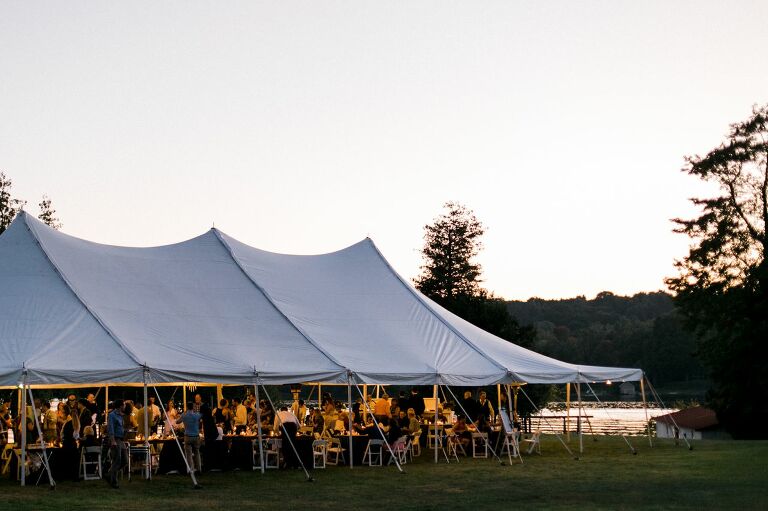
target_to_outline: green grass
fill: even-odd
[[[248,472],[211,473],[201,477],[202,490],[192,490],[189,478],[177,475],[160,476],[149,482],[136,479],[132,482],[124,481],[119,490],[113,490],[103,482],[61,482],[54,491],[42,486],[22,488],[8,480],[0,480],[0,509],[23,510],[111,509],[120,511],[153,509],[180,510],[307,509],[311,510],[372,509],[414,510],[563,509],[768,509],[768,442],[696,441],[693,452],[664,440],[651,450],[644,438],[631,439],[639,453],[634,457],[620,437],[600,437],[596,443],[585,437],[585,454],[577,461],[571,458],[555,438],[542,440],[542,456],[524,456],[524,465],[501,466],[495,461],[462,459],[459,464],[433,464],[432,452],[424,452],[416,462],[405,466],[406,474],[399,474],[394,466],[379,468],[358,468],[336,467],[315,471],[315,482],[305,482],[302,471],[268,471],[266,475]]]

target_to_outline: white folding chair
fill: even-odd
[[[422,433],[420,429],[414,433],[411,443],[412,456],[420,456],[421,454],[420,438]]]
[[[337,466],[340,460],[345,463],[346,463],[345,455],[344,454],[346,450],[342,446],[340,439],[335,437],[328,440],[327,451],[326,464],[331,465]]]
[[[488,458],[488,433],[474,432],[472,434],[472,448],[473,458]]]
[[[377,439],[370,439],[365,450],[363,458],[363,463],[366,463],[370,466],[383,466],[383,449],[384,441]]]
[[[314,440],[312,444],[313,460],[313,467],[316,469],[320,468],[324,469],[326,468],[327,446],[327,440]]]
[[[264,451],[265,463],[265,469],[279,469],[280,464],[282,441],[281,439],[267,439],[267,447]]]
[[[93,446],[89,447],[84,447],[81,449],[80,464],[80,477],[84,480],[97,480],[102,479],[102,463],[101,454],[102,448],[99,446]]]
[[[394,463],[394,457],[396,457],[398,462],[402,465],[407,462],[407,458],[408,448],[407,449],[408,437],[406,436],[401,436],[392,444],[391,449],[393,457],[390,457],[388,464]]]
[[[535,449],[538,454],[541,454],[540,441],[540,435],[542,431],[538,430],[533,433],[531,437],[523,440],[523,443],[528,444],[529,446],[527,453],[531,455]]]

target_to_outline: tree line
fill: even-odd
[[[10,225],[18,213],[26,206],[27,202],[12,195],[13,182],[4,172],[0,171],[0,234],[2,234]],[[39,211],[38,218],[47,225],[57,230],[61,228],[62,224],[60,220],[56,215],[56,211],[52,205],[52,200],[44,193],[41,200],[38,204]]]

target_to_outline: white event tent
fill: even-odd
[[[117,247],[90,242],[55,231],[22,211],[0,238],[0,387],[24,387],[23,402],[33,386],[143,384],[146,403],[148,385],[202,383],[253,385],[258,399],[259,385],[304,382],[346,384],[351,407],[351,386],[361,384],[433,385],[436,400],[438,385],[475,386],[518,383],[560,383],[643,379],[642,370],[573,365],[546,357],[498,338],[453,315],[418,292],[394,271],[369,238],[332,254],[304,256],[270,253],[245,245],[214,228],[201,236],[173,245],[145,248]],[[26,436],[22,428],[21,459],[24,464]],[[22,422],[27,408],[22,404]]]
[[[500,339],[464,321],[422,295],[394,271],[369,238],[330,254],[303,256],[276,254],[252,248],[215,229],[183,243],[149,248],[132,248],[103,245],[79,239],[49,228],[23,211],[0,238],[0,386],[147,383],[196,382],[242,384],[275,384],[301,382],[476,386],[500,383],[555,383],[642,379],[642,370],[573,365],[549,358]]]

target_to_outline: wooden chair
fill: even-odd
[[[80,466],[80,477],[85,481],[102,479],[102,457],[101,459],[102,450],[101,446],[81,447]]]

